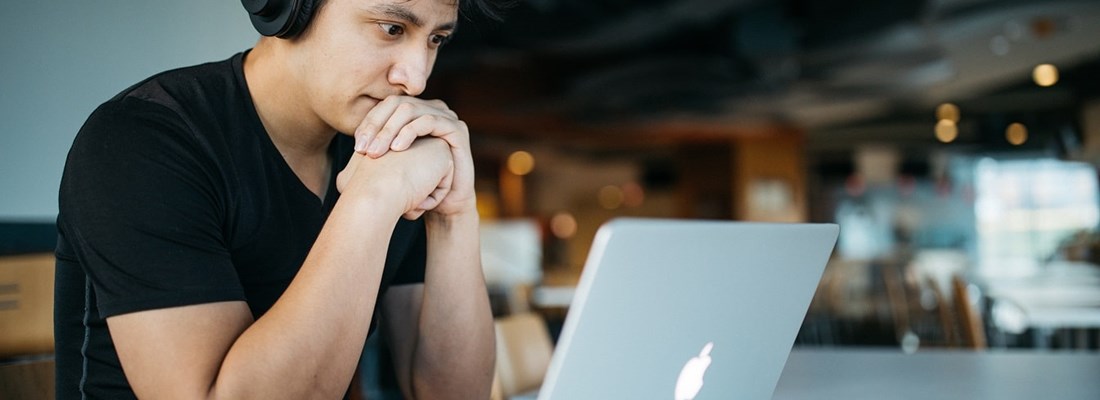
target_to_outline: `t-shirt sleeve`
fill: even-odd
[[[68,156],[59,195],[59,227],[71,242],[95,292],[97,304],[103,317],[144,310],[232,300],[244,300],[245,296],[224,239],[223,225],[226,203],[225,185],[221,180],[215,159],[191,133],[188,124],[174,112],[163,106],[140,99],[124,98],[106,103],[96,110],[81,129]]]

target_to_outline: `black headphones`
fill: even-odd
[[[300,33],[308,24],[314,11],[316,0],[241,0],[242,5],[249,13],[252,24],[259,33],[265,36],[275,36],[281,38],[291,38]]]

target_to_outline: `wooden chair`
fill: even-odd
[[[949,300],[938,282],[931,277],[925,277],[925,284],[932,294],[936,305],[935,310],[939,328],[939,344],[945,347],[958,347],[960,343],[958,321],[953,305],[956,304]]]
[[[53,330],[53,297],[55,262],[53,254],[38,254],[0,257],[0,399],[53,399],[55,395],[55,372]]]
[[[495,323],[497,360],[496,365],[496,374],[499,385],[500,398],[506,399],[519,395],[535,391],[540,387],[545,374],[548,369],[553,346],[545,323],[539,315],[532,313],[521,313],[497,319]]]
[[[887,266],[882,269],[882,275],[893,322],[895,330],[895,334],[899,340],[908,333],[912,333],[912,328],[910,318],[910,307],[909,296],[900,272],[896,266]]]
[[[53,296],[55,261],[53,253],[0,257],[0,359],[20,356],[52,354],[54,350],[53,329]]]
[[[955,313],[960,331],[961,340],[963,347],[971,349],[980,350],[987,348],[987,340],[981,315],[974,307],[968,289],[968,284],[960,275],[955,275],[952,279],[953,301]]]
[[[932,291],[920,277],[915,275],[912,270],[900,265],[883,266],[882,273],[885,289],[898,339],[900,340],[908,336],[913,336],[919,338],[921,346],[934,345],[938,342],[938,328],[930,330],[930,321],[934,318],[930,313],[934,310],[927,308],[923,296]]]
[[[48,400],[56,398],[55,385],[55,364],[53,356],[43,356],[32,358],[0,362],[0,398],[9,399],[44,399]]]
[[[903,267],[889,266],[883,268],[883,277],[896,332],[900,343],[907,337],[915,337],[920,342],[916,344],[921,348],[934,348],[957,347],[959,343],[956,318],[950,302],[945,292],[936,280],[929,276],[923,276]]]
[[[499,374],[494,370],[494,377],[491,389],[490,400],[506,400],[503,393],[503,389],[501,385]]]

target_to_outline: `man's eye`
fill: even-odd
[[[402,26],[393,24],[384,23],[380,23],[379,25],[383,31],[387,34],[393,36],[400,35],[404,33],[404,29]]]
[[[448,35],[432,35],[430,39],[431,43],[434,45],[441,46],[445,44],[450,40],[450,36]]]

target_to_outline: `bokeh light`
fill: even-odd
[[[612,210],[617,209],[623,205],[624,197],[623,191],[620,187],[613,185],[608,185],[600,189],[598,193],[598,201],[601,207],[608,210]]]
[[[942,119],[935,125],[935,135],[938,140],[943,143],[952,143],[958,136],[958,129],[956,123],[948,119]]]
[[[566,239],[570,238],[576,234],[578,226],[575,217],[571,214],[567,212],[558,212],[550,219],[550,229],[552,234],[556,237],[562,239]]]
[[[508,156],[507,163],[507,167],[510,172],[516,175],[522,176],[528,174],[533,170],[535,163],[534,157],[529,153],[525,151],[517,151]]]
[[[1044,87],[1048,87],[1057,83],[1059,79],[1059,73],[1057,67],[1051,64],[1040,64],[1034,68],[1032,75],[1034,82],[1038,85]]]
[[[1020,123],[1011,123],[1006,129],[1005,136],[1007,141],[1011,144],[1017,146],[1024,144],[1028,138],[1028,132],[1026,127]]]

